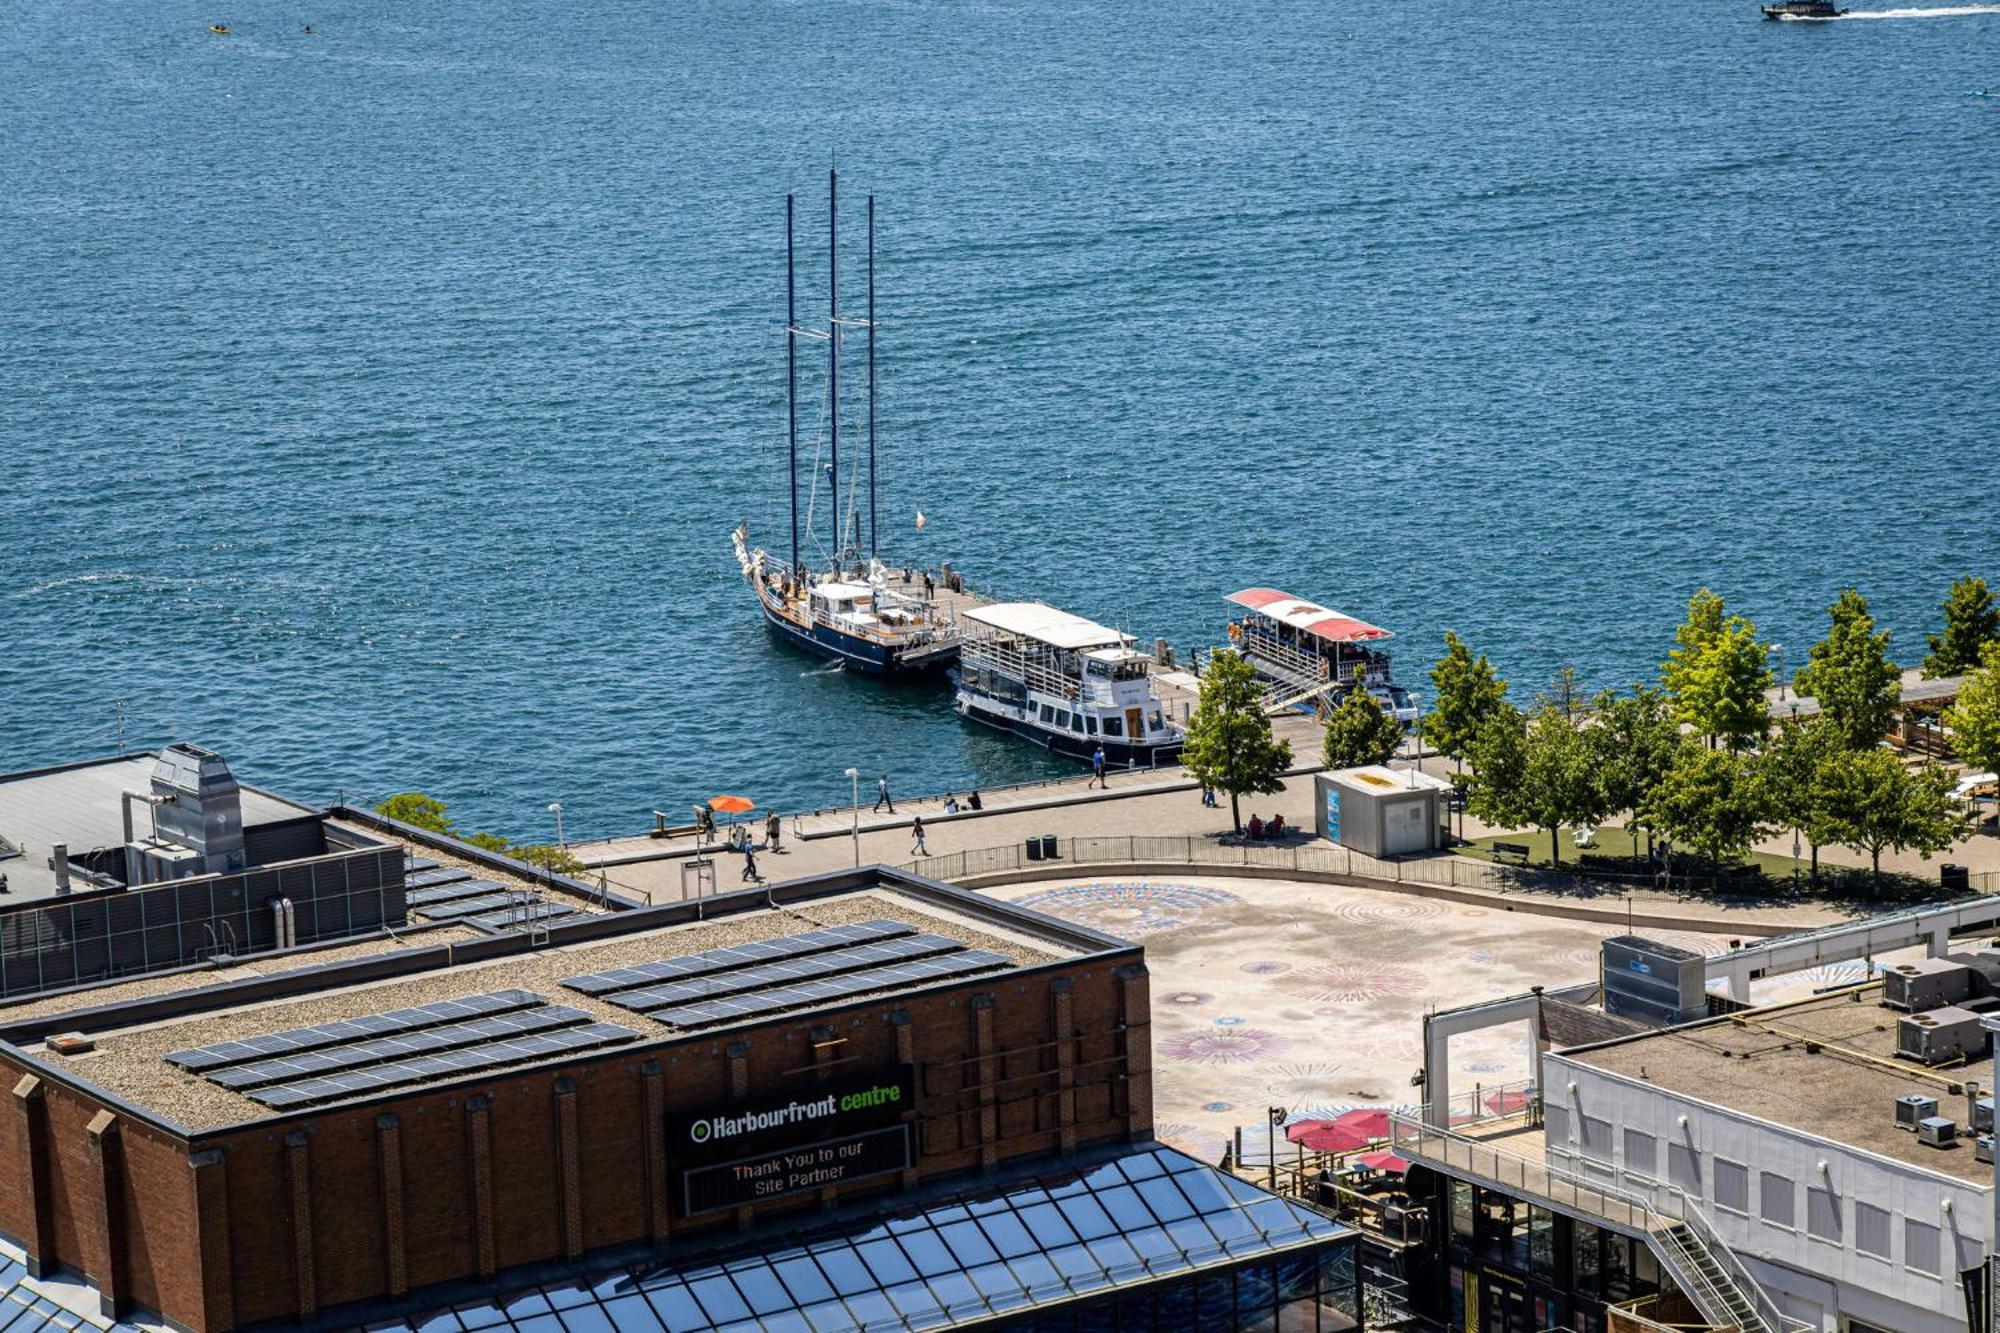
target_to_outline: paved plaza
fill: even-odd
[[[1267,1107],[1284,1106],[1293,1117],[1330,1116],[1356,1106],[1414,1107],[1423,1012],[1595,978],[1599,942],[1624,927],[1343,885],[1189,874],[1095,878],[1076,876],[988,889],[990,895],[1145,944],[1151,973],[1157,1133],[1165,1140],[1206,1160],[1217,1160],[1235,1125],[1262,1127]],[[1531,1050],[1519,1025],[1453,1041],[1453,1089],[1518,1082],[1529,1076]],[[1727,949],[1728,936],[1645,930],[1647,936],[1707,954]],[[1801,974],[1787,984],[1806,987],[1862,976],[1855,963],[1851,978]]]

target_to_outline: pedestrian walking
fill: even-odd
[[[880,813],[886,805],[888,813],[894,815],[895,811],[886,774],[878,777],[878,798],[873,811]]]
[[[913,819],[912,831],[913,839],[912,854],[918,856],[928,856],[924,825],[919,815]]]
[[[767,815],[766,826],[766,850],[773,852],[780,851],[781,825],[781,820],[778,812],[772,811]]]
[[[1093,776],[1087,788],[1094,786],[1103,789],[1109,789],[1106,780],[1105,753],[1100,743],[1095,749],[1091,759]]]
[[[744,859],[744,864],[741,879],[746,882],[761,882],[762,878],[758,870],[755,860],[753,845],[747,837],[742,843],[741,848]]]

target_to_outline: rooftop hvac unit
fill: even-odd
[[[1968,997],[1972,991],[1975,973],[1968,965],[1941,958],[1926,958],[1898,965],[1884,971],[1883,1003],[1889,1007],[1915,1013],[1953,1004]]]
[[[1957,1127],[1953,1121],[1944,1117],[1930,1117],[1920,1122],[1917,1128],[1918,1141],[1923,1145],[1941,1148],[1954,1146],[1957,1136]]]
[[[158,839],[193,849],[203,861],[197,873],[217,873],[243,869],[246,865],[240,789],[221,754],[192,744],[178,743],[165,747],[157,758],[150,783],[155,804],[153,819]]]
[[[1987,1049],[1988,1037],[1979,1014],[1961,1008],[1945,1007],[1903,1017],[1899,1022],[1897,1055],[1931,1065],[1983,1057]]]
[[[1600,948],[1605,1012],[1658,1027],[1699,1021],[1707,1016],[1706,961],[1700,954],[1629,934],[1604,940]]]
[[[1990,1134],[1993,1129],[1994,1105],[1993,1096],[1977,1098],[1973,1105],[1971,1129],[1976,1133]]]
[[[1938,1115],[1938,1102],[1935,1097],[1919,1094],[1910,1094],[1896,1099],[1895,1110],[1895,1121],[1898,1128],[1914,1132],[1919,1122]]]
[[[1975,1139],[1974,1150],[1975,1160],[1983,1163],[1992,1164],[1994,1160],[1994,1136],[1989,1133],[1978,1135]]]

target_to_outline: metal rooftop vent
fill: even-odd
[[[190,743],[175,743],[161,750],[150,782],[155,803],[154,824],[159,839],[187,848],[200,860],[194,873],[219,873],[246,868],[240,788],[221,754]]]

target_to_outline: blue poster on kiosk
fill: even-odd
[[[1338,841],[1340,837],[1340,812],[1341,796],[1340,789],[1336,784],[1328,783],[1326,787],[1326,836],[1330,839]]]

